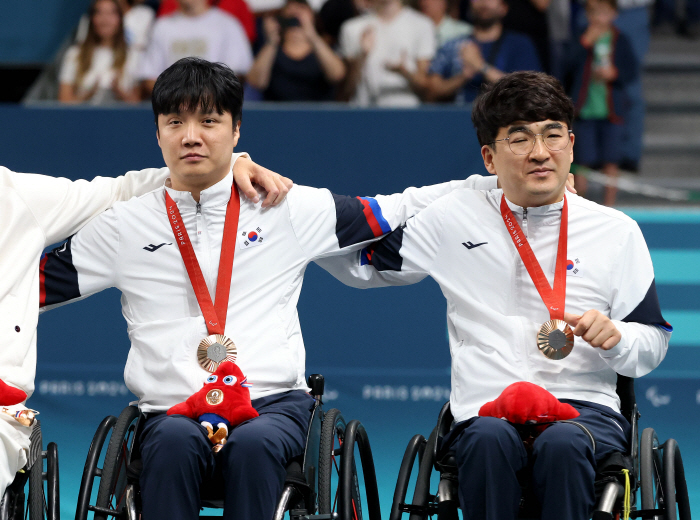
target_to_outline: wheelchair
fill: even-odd
[[[346,422],[338,409],[323,410],[322,401],[324,377],[315,373],[308,378],[311,394],[316,400],[307,432],[306,446],[303,456],[290,462],[282,492],[275,509],[274,520],[362,520],[363,510],[360,482],[355,456],[355,447],[358,451],[365,487],[365,510],[369,520],[380,520],[380,508],[374,464],[368,437],[364,428],[358,419]],[[89,449],[82,477],[76,512],[76,520],[86,520],[92,511],[94,520],[105,520],[110,517],[137,520],[140,516],[140,498],[138,480],[142,466],[138,450],[138,439],[141,429],[141,414],[136,406],[127,406],[118,417],[108,416],[100,423]],[[223,497],[208,494],[209,489],[202,492],[202,507],[223,508]],[[98,467],[106,440],[110,436],[102,466]],[[95,501],[91,503],[95,481],[100,478]],[[220,518],[215,516],[200,516],[200,518]]]
[[[17,474],[14,480],[7,489],[0,503],[0,520],[23,520],[27,517],[31,520],[60,520],[60,506],[58,472],[58,453],[57,446],[54,442],[49,443],[46,450],[42,450],[42,436],[39,420],[33,424],[30,436],[30,447],[27,464]],[[44,471],[44,461],[46,461],[46,471]],[[25,487],[28,488],[25,494]]]
[[[691,520],[688,493],[680,450],[675,440],[671,438],[661,445],[653,428],[645,428],[639,441],[638,426],[639,413],[634,393],[634,379],[618,375],[617,393],[621,401],[621,412],[631,425],[630,453],[621,454],[615,453],[599,464],[595,484],[597,503],[592,520],[609,520],[623,518],[626,478],[622,470],[626,469],[629,473],[629,489],[631,505],[630,518],[652,518],[656,520]],[[453,455],[440,453],[441,440],[450,430],[454,422],[448,401],[442,408],[438,418],[438,422],[427,440],[420,434],[414,436],[409,442],[400,467],[389,520],[400,520],[404,513],[408,513],[411,520],[423,520],[436,515],[439,520],[457,520],[459,503],[457,489],[458,470]],[[539,518],[539,505],[532,489],[528,487],[527,482],[520,482],[523,489],[518,518]],[[411,504],[407,503],[406,496],[413,467],[418,461],[418,470]],[[430,478],[433,469],[439,473],[439,483],[435,494],[430,493]],[[636,493],[640,489],[641,508],[635,507]]]

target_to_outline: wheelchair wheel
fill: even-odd
[[[338,409],[332,409],[324,414],[322,425],[319,455],[318,486],[318,508],[319,514],[332,515],[337,511],[342,515],[342,511],[339,511],[339,495],[342,491],[342,479],[340,471],[342,463],[343,446],[345,442],[346,422]],[[351,503],[354,507],[354,512],[350,516],[340,516],[340,520],[361,520],[361,507],[359,493],[359,483],[354,465],[352,466],[351,485],[352,494]]]
[[[666,484],[665,494],[667,498],[666,503],[667,511],[666,518],[669,520],[676,520],[676,506],[679,520],[691,520],[688,492],[680,450],[674,439],[668,439],[663,446],[663,462],[664,476],[663,480]]]
[[[47,491],[45,497],[46,516],[48,520],[58,520],[60,517],[60,504],[59,481],[58,456],[58,449],[56,443],[52,442],[48,444],[45,456],[47,463],[47,469],[46,474],[43,478],[46,482],[46,487]]]
[[[31,445],[40,451],[29,470],[29,480],[28,503],[27,507],[30,520],[44,520],[44,503],[43,466],[43,458],[41,454],[42,446],[42,438],[40,429],[37,426],[33,431],[31,437]]]
[[[424,454],[420,460],[418,473],[412,501],[412,506],[426,509],[426,513],[414,513],[409,516],[410,520],[423,520],[428,517],[428,511],[434,511],[434,499],[430,494],[430,484],[431,476],[435,462],[435,457],[438,433],[438,429],[436,426],[431,433],[427,441]]]
[[[102,469],[98,468],[98,464],[106,438],[116,422],[117,418],[113,416],[108,416],[100,423],[92,440],[86,460],[82,476],[76,510],[76,520],[87,520],[87,516],[91,506],[89,504],[94,483],[94,479],[102,474]]]
[[[337,490],[339,476],[339,465],[336,457],[340,456],[342,444],[344,440],[346,425],[344,418],[338,409],[332,409],[324,414],[321,431],[319,455],[318,494],[318,508],[320,514],[329,514],[334,513],[337,506],[337,495],[333,490]]]
[[[124,509],[124,494],[127,483],[127,470],[131,449],[133,445],[139,414],[138,408],[134,406],[128,406],[122,412],[117,420],[111,435],[104,461],[103,468],[97,495],[96,506],[100,508],[109,509],[117,512]],[[107,515],[100,512],[95,512],[94,520],[107,520]]]
[[[380,520],[381,516],[375,469],[368,436],[362,424],[356,419],[347,424],[341,458],[339,508],[342,518],[349,518],[361,520],[360,491],[354,455],[356,445],[359,452],[365,488],[367,512],[370,520]]]
[[[416,434],[409,442],[404,454],[401,464],[393,498],[392,506],[389,520],[400,520],[402,512],[401,508],[405,503],[407,491],[411,475],[416,459],[421,460],[424,455],[426,441],[422,434]]]
[[[660,446],[656,432],[651,427],[643,430],[640,449],[641,506],[643,510],[658,509],[662,513],[654,517],[655,520],[690,520],[689,500],[681,455],[676,441],[672,439]]]

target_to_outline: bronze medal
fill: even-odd
[[[220,389],[211,389],[206,395],[206,402],[210,405],[217,405],[224,401],[224,392]]]
[[[560,360],[568,356],[573,348],[574,342],[573,331],[563,319],[565,314],[566,290],[566,266],[568,222],[568,209],[566,195],[563,199],[562,211],[557,250],[554,279],[551,287],[525,235],[503,196],[500,203],[501,212],[506,228],[522,261],[550,315],[550,320],[541,326],[537,335],[537,347],[548,358],[554,360]]]
[[[206,326],[210,336],[201,341],[197,350],[197,358],[201,367],[209,372],[214,372],[223,361],[236,361],[237,351],[235,344],[224,335],[230,292],[230,287],[235,250],[238,221],[240,210],[240,200],[236,184],[232,183],[231,194],[227,207],[222,240],[215,301],[213,303],[190,239],[177,206],[166,190],[165,195],[166,212],[186,269]]]
[[[537,344],[540,351],[548,358],[554,360],[560,360],[568,356],[572,351],[574,344],[574,337],[573,332],[569,325],[562,320],[555,319],[544,323],[540,328],[537,337]]]
[[[214,372],[222,362],[227,361],[235,362],[237,355],[237,348],[231,339],[221,334],[213,334],[202,340],[199,345],[197,352],[198,361],[201,367],[209,372]]]

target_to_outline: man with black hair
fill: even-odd
[[[449,341],[452,358],[451,409],[457,423],[443,444],[454,452],[459,469],[459,496],[465,519],[507,520],[517,518],[521,492],[518,475],[530,467],[533,488],[542,506],[542,519],[588,520],[594,505],[595,465],[612,452],[627,450],[630,426],[621,414],[616,388],[617,374],[639,378],[654,369],[664,358],[672,329],[661,316],[650,256],[638,225],[622,213],[565,192],[565,185],[572,159],[574,106],[556,79],[541,73],[517,72],[504,76],[477,98],[471,111],[486,169],[498,178],[502,189],[452,191],[361,254],[361,262],[354,269],[356,287],[413,284],[430,275],[438,282],[447,300]],[[515,426],[497,417],[477,417],[481,406],[496,399],[507,386],[524,380],[541,386],[580,412],[576,425],[556,422],[537,437],[528,453]]]
[[[43,175],[15,172],[0,166],[0,211],[3,223],[0,239],[2,250],[0,263],[0,407],[16,405],[18,410],[26,408],[24,401],[33,394],[36,365],[36,333],[40,279],[39,261],[45,247],[64,240],[118,201],[125,201],[162,186],[168,173],[166,168],[133,171],[116,178],[97,177],[91,181],[83,180],[74,181]],[[19,423],[10,415],[0,413],[0,497],[26,462],[29,445],[30,428]],[[286,195],[290,181],[256,165],[246,158],[235,161],[234,179],[245,195],[256,200],[261,196],[251,183],[252,179],[270,192],[264,202],[265,206],[279,202]]]
[[[157,136],[170,176],[165,186],[106,211],[51,254],[42,265],[42,306],[52,306],[83,298],[111,286],[119,288],[131,343],[125,374],[126,385],[137,397],[147,420],[140,441],[143,470],[140,478],[144,518],[197,518],[202,487],[224,482],[226,519],[270,519],[283,486],[286,462],[302,453],[312,405],[305,379],[305,353],[296,307],[306,266],[313,260],[357,249],[399,226],[405,219],[455,187],[472,186],[482,178],[414,189],[396,195],[356,198],[337,196],[327,190],[295,186],[281,205],[262,211],[260,204],[240,199],[229,174],[231,155],[239,137],[243,95],[240,82],[228,67],[195,58],[183,58],[158,76],[152,96]],[[226,444],[215,459],[205,429],[190,418],[163,413],[199,389],[218,359],[208,351],[215,334],[228,336],[214,341],[236,360],[251,386],[251,399],[260,416],[233,429]]]

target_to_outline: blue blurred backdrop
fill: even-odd
[[[307,372],[326,375],[326,407],[339,407],[347,418],[361,418],[369,433],[379,477],[383,514],[387,518],[396,476],[406,443],[415,432],[428,435],[449,392],[449,355],[447,347],[444,300],[436,284],[428,280],[411,287],[364,291],[346,288],[313,264],[308,268],[298,309],[307,347]],[[245,107],[239,149],[250,152],[255,160],[304,184],[328,188],[337,193],[360,195],[398,192],[407,186],[429,184],[485,172],[467,109],[361,110],[304,106],[272,109]],[[96,426],[107,413],[116,415],[133,398],[123,384],[122,372],[129,346],[116,289],[46,314],[40,318],[37,383],[30,405],[40,411],[45,440],[59,443],[62,515],[72,519],[86,453]],[[700,302],[696,296],[700,277],[700,211],[682,210],[628,210],[640,224],[654,259],[657,286],[665,317],[676,328],[666,360],[649,376],[637,381],[637,396],[642,413],[641,427],[654,426],[662,440],[671,436],[678,440],[684,456],[693,509],[700,512],[700,450],[696,445],[700,399]],[[115,176],[128,170],[164,165],[156,141],[152,114],[147,107],[108,109],[0,106],[1,164],[17,171],[34,172],[77,179],[98,175]]]

